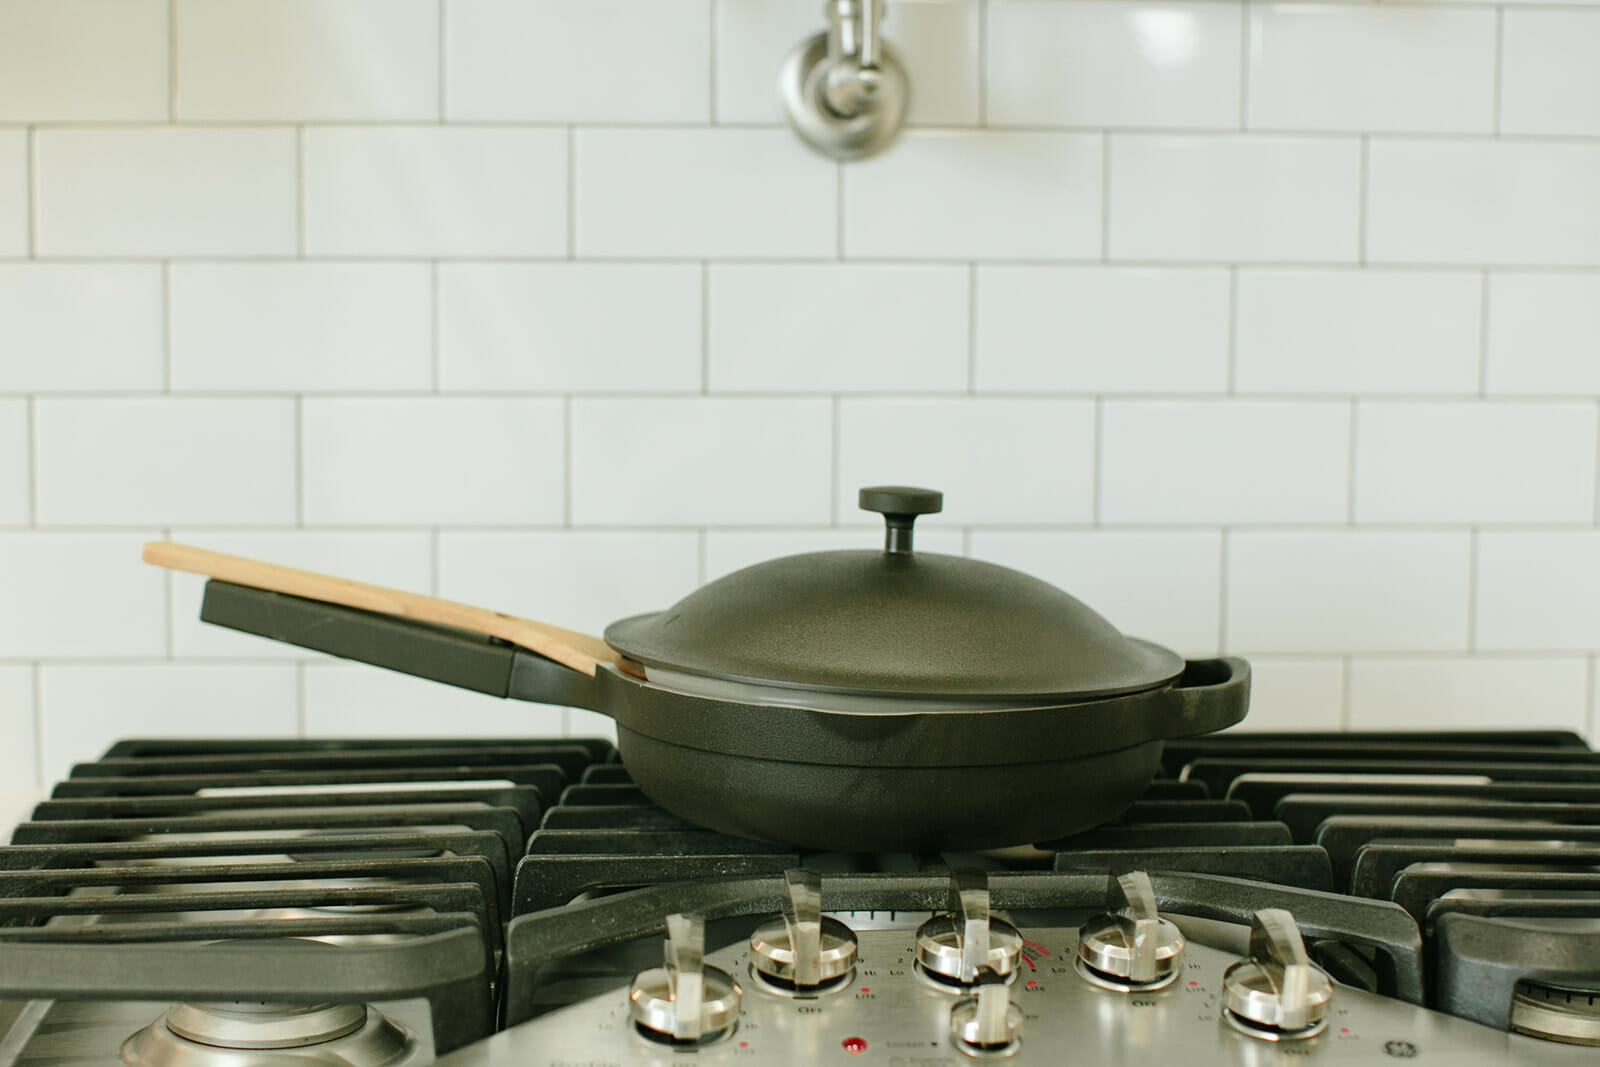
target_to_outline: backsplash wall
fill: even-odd
[[[880,159],[841,167],[808,153],[781,125],[773,99],[778,62],[824,19],[812,0],[0,0],[0,778],[25,789],[128,734],[596,732],[606,721],[565,709],[509,705],[212,629],[196,621],[200,581],[139,564],[140,542],[162,536],[478,602],[583,629],[669,604],[698,583],[777,553],[878,543],[877,520],[854,509],[857,486],[900,481],[944,488],[948,511],[919,525],[919,546],[1018,566],[1072,590],[1126,630],[1196,654],[1244,653],[1258,672],[1252,723],[1265,728],[1563,727],[1595,732],[1600,631],[1600,4],[1141,2],[1137,0],[933,0],[891,3],[885,31],[912,73],[912,128]]]

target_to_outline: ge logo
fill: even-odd
[[[1406,1059],[1415,1058],[1418,1054],[1418,1047],[1406,1041],[1389,1041],[1384,1044],[1384,1052],[1390,1057]]]

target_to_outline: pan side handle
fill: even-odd
[[[1168,737],[1184,737],[1216,731],[1241,721],[1248,710],[1251,672],[1248,662],[1235,657],[1188,661],[1178,683],[1167,692],[1178,704],[1179,714]]]
[[[593,678],[508,642],[474,632],[211,579],[206,584],[200,617],[205,622],[497,697],[590,708],[595,700]]]

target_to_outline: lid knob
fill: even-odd
[[[858,496],[858,507],[883,514],[886,522],[885,551],[894,554],[910,554],[912,550],[913,523],[918,515],[936,513],[942,511],[943,495],[940,491],[922,488],[898,486],[879,486],[860,489]]]

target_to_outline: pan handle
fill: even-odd
[[[1177,703],[1179,716],[1168,737],[1184,737],[1216,731],[1241,721],[1248,710],[1251,670],[1247,661],[1234,657],[1188,661],[1176,685],[1167,691]]]
[[[601,638],[483,608],[408,591],[394,589],[171,542],[149,542],[143,548],[143,560],[156,565],[199,574],[243,586],[271,590],[299,597],[486,634],[533,651],[592,677],[600,663],[617,664],[620,657]]]
[[[475,632],[212,579],[206,583],[200,618],[206,622],[498,697],[594,709],[595,699],[594,677],[495,637]]]

